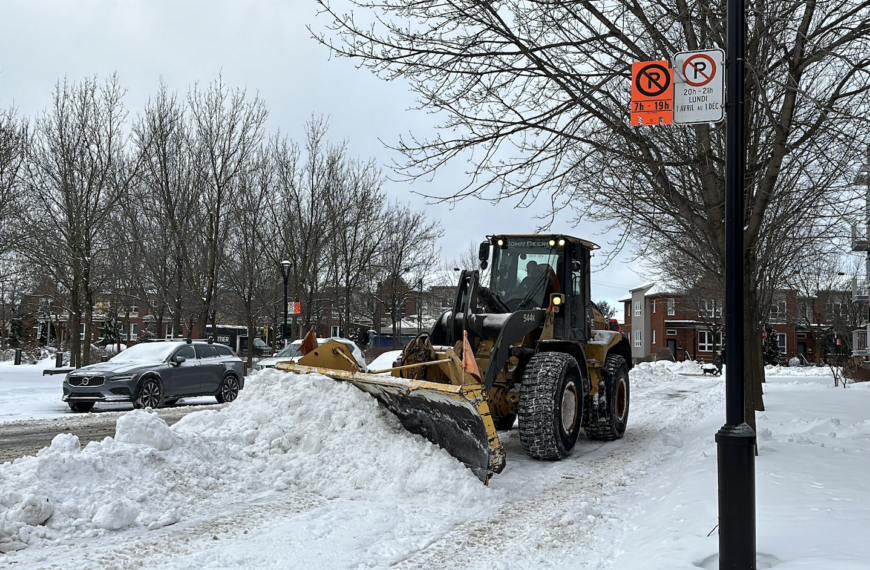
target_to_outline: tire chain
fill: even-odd
[[[563,371],[574,358],[567,354],[554,352],[543,352],[535,355],[526,366],[520,390],[521,394],[519,412],[519,433],[522,446],[529,456],[540,459],[560,459],[553,422],[556,394],[558,386],[553,387],[553,382],[560,383]]]
[[[614,428],[613,418],[611,414],[616,413],[613,409],[613,398],[609,398],[609,387],[615,381],[619,368],[626,365],[624,358],[621,355],[609,354],[606,358],[603,370],[605,378],[605,408],[599,417],[605,421],[601,421],[596,425],[588,425],[585,429],[586,434],[589,439],[604,441],[612,441],[620,438]]]

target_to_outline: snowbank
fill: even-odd
[[[674,378],[679,375],[702,375],[703,371],[701,363],[693,361],[676,362],[668,360],[660,360],[658,361],[641,363],[635,366],[631,371],[632,376],[639,374],[649,375],[653,377],[662,378]]]
[[[790,376],[821,376],[833,378],[831,370],[828,366],[805,366],[796,367],[773,365],[765,365],[765,374],[767,377]]]
[[[35,456],[0,465],[0,551],[17,550],[35,542],[97,536],[130,526],[152,530],[176,522],[236,496],[291,489],[331,497],[397,500],[433,504],[442,502],[473,503],[492,493],[467,469],[438,447],[404,430],[393,415],[379,407],[375,400],[354,387],[316,375],[299,376],[268,369],[252,377],[236,401],[220,411],[209,410],[190,414],[170,428],[154,413],[136,410],[118,418],[116,436],[81,447],[75,435],[61,434]]]

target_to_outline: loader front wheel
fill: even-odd
[[[607,356],[604,367],[605,383],[605,399],[600,423],[585,428],[586,434],[589,439],[607,441],[622,438],[626,429],[629,411],[630,393],[629,379],[626,362],[622,356],[612,354]]]
[[[536,459],[557,460],[568,456],[576,443],[581,425],[583,401],[582,382],[580,369],[574,357],[568,354],[547,352],[534,355],[529,361],[525,369],[521,386],[519,406],[519,431],[521,444],[528,455]]]

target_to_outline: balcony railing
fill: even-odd
[[[870,348],[867,343],[868,335],[868,329],[862,329],[854,330],[852,334],[853,346],[853,356],[870,356]]]
[[[851,230],[852,236],[851,242],[852,246],[852,251],[857,252],[862,252],[868,250],[868,243],[867,232],[862,233],[864,234],[859,235],[858,230],[856,226],[852,226]]]
[[[868,281],[865,279],[852,278],[852,299],[854,303],[864,303],[868,302]]]

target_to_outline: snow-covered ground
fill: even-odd
[[[118,419],[116,436],[81,448],[75,436],[62,434],[37,455],[0,466],[0,552],[0,565],[22,568],[302,568],[306,569],[405,568],[528,569],[532,568],[717,569],[716,432],[725,420],[723,378],[701,377],[698,365],[660,362],[633,369],[629,429],[624,439],[606,444],[581,439],[571,457],[558,463],[534,461],[524,455],[515,430],[501,434],[508,454],[506,469],[486,487],[444,451],[403,430],[395,418],[354,387],[317,376],[298,376],[269,369],[251,377],[239,399],[221,410],[194,412],[171,427],[147,411],[132,411]],[[867,528],[870,456],[870,383],[836,388],[827,369],[770,369],[765,387],[767,411],[759,414],[760,455],[757,459],[758,568],[848,570],[870,568],[870,542],[861,539]]]
[[[55,418],[72,414],[70,408],[61,398],[63,394],[62,386],[64,374],[43,375],[43,370],[55,368],[55,359],[52,357],[33,364],[24,364],[16,366],[10,361],[0,362],[0,423],[28,419]],[[128,403],[97,403],[93,412],[133,410],[133,406]],[[215,403],[213,396],[181,399],[182,404],[192,404]]]

